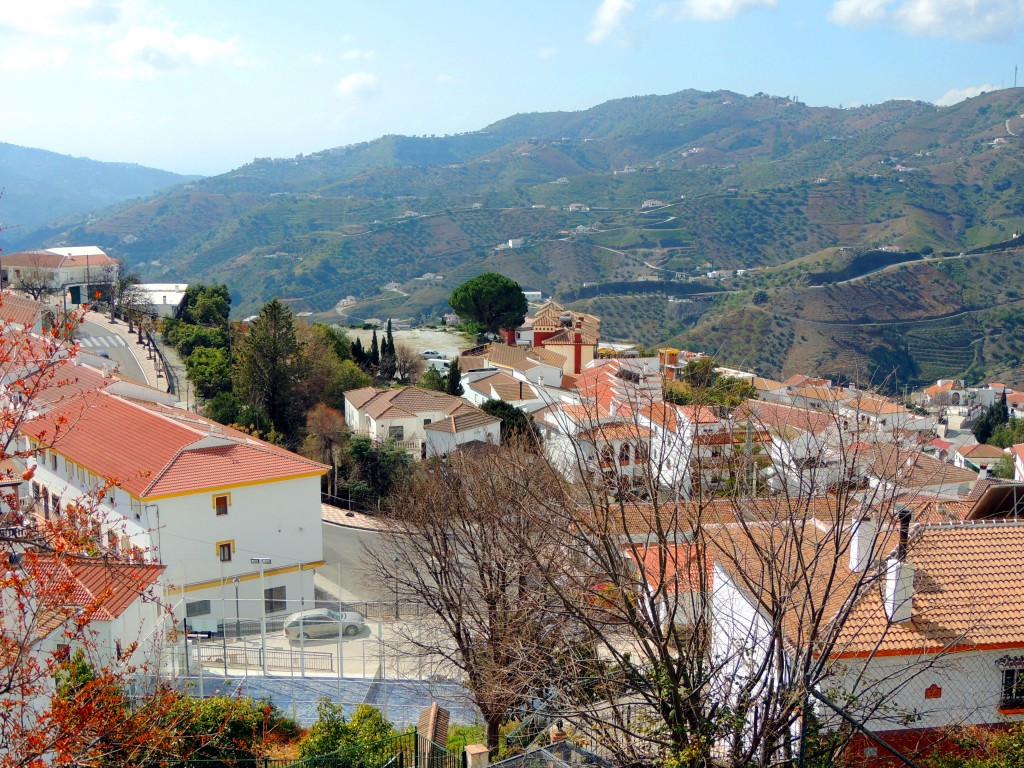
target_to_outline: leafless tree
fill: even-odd
[[[533,517],[525,514],[520,501],[522,490],[554,480],[548,467],[520,448],[494,446],[477,457],[459,453],[425,466],[405,490],[392,498],[391,508],[393,527],[385,536],[385,546],[369,554],[381,582],[393,585],[397,599],[413,601],[422,608],[430,632],[409,634],[408,642],[423,653],[442,658],[461,674],[485,724],[489,750],[496,755],[500,726],[513,710],[535,698],[550,680],[554,652],[564,644],[566,624],[553,614],[550,589],[539,574],[533,557],[542,535]],[[513,477],[495,471],[503,463],[523,470]]]
[[[57,291],[59,287],[55,273],[40,264],[33,264],[22,268],[20,276],[15,280],[15,287],[29,294],[33,299],[38,300]]]
[[[690,405],[689,416],[702,426],[688,444],[660,425],[677,423],[663,416],[666,403],[633,403],[613,416],[596,413],[559,447],[554,439],[558,471],[537,472],[507,460],[490,467],[486,482],[516,489],[507,500],[529,518],[535,535],[524,538],[561,622],[584,630],[585,641],[576,648],[594,648],[592,656],[562,652],[558,672],[549,678],[550,714],[567,720],[618,760],[633,764],[670,758],[676,765],[771,765],[794,758],[801,726],[816,710],[810,697],[842,680],[843,700],[860,720],[879,712],[895,689],[913,679],[930,661],[908,664],[898,682],[883,686],[869,674],[844,678],[839,659],[855,637],[850,625],[858,600],[878,590],[886,577],[885,558],[900,539],[899,487],[883,480],[873,487],[863,481],[865,430],[846,432],[836,414],[822,414],[830,423],[817,453],[793,457],[767,447],[775,426],[755,412]],[[817,746],[839,751],[847,734]],[[718,431],[712,429],[707,413],[716,414]]]
[[[396,378],[403,383],[415,384],[422,375],[425,369],[425,364],[420,354],[407,345],[397,343],[395,351],[395,364]]]

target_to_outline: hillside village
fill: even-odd
[[[950,378],[899,398],[806,372],[781,381],[721,366],[701,352],[601,340],[601,318],[548,301],[533,304],[521,322],[487,338],[470,336],[439,378],[449,390],[424,389],[422,364],[344,391],[339,443],[359,438],[407,456],[394,490],[367,509],[339,496],[335,452],[319,461],[247,429],[213,420],[162,378],[135,378],[61,333],[72,274],[55,281],[61,290],[38,301],[17,290],[16,258],[2,257],[8,289],[2,296],[6,430],[3,556],[29,597],[20,618],[5,610],[4,633],[18,637],[43,669],[83,647],[95,666],[142,670],[195,691],[255,691],[310,726],[314,691],[350,705],[377,704],[401,727],[416,723],[420,710],[438,702],[458,725],[484,721],[492,760],[498,758],[497,723],[515,721],[532,736],[525,748],[562,743],[583,761],[653,760],[684,741],[724,764],[762,764],[748,750],[791,757],[812,718],[821,734],[841,734],[837,754],[857,765],[891,765],[895,754],[920,758],[952,747],[955,728],[1003,731],[1024,719],[1024,441],[998,448],[970,431],[985,419],[1024,418],[1024,394],[996,382],[970,386]],[[445,477],[456,478],[468,498],[513,489],[493,525],[503,528],[534,514],[544,522],[513,537],[535,557],[531,579],[548,585],[544,606],[586,640],[594,670],[617,682],[584,694],[551,672],[548,684],[520,692],[495,716],[468,639],[424,641],[422,628],[445,635],[448,609],[425,598],[436,582],[475,578],[441,567],[425,582],[400,534],[413,524],[407,516]],[[167,343],[155,332],[128,332],[125,317],[104,327],[138,358]],[[20,705],[22,718],[43,718],[56,684],[39,682]],[[508,664],[521,669],[566,640],[528,634],[538,649]],[[706,660],[697,695],[679,702],[696,657]],[[142,314],[152,316],[181,288],[152,294]],[[511,406],[527,426],[515,434],[496,402]],[[457,501],[452,509],[436,508],[423,530],[457,515]],[[75,618],[87,610],[95,633],[83,633]],[[487,765],[487,751],[467,749],[475,766]],[[66,595],[47,593],[56,582],[74,585]],[[57,257],[32,264],[67,271]],[[332,622],[333,635],[316,635],[316,624]],[[649,684],[656,667],[672,684]],[[715,724],[699,741],[696,722]],[[624,669],[647,684],[620,681]],[[640,737],[642,720],[655,735]]]

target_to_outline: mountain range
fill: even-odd
[[[1017,342],[1024,263],[1018,237],[1024,218],[1021,138],[1024,133],[1024,89],[1004,89],[946,107],[904,100],[848,109],[812,107],[785,97],[692,91],[615,100],[580,112],[515,115],[476,132],[447,136],[392,136],[287,159],[263,158],[221,176],[190,181],[149,197],[82,217],[69,216],[18,236],[17,248],[60,242],[99,245],[151,279],[227,282],[238,313],[249,314],[274,295],[322,319],[345,323],[390,316],[428,322],[437,318],[454,286],[482,271],[496,271],[601,316],[606,336],[652,344],[667,342],[716,353],[723,361],[778,377],[798,370],[903,387],[941,376],[1018,378],[1024,347]]]
[[[0,177],[4,190],[0,214],[3,229],[0,233],[0,244],[7,245],[33,237],[37,228],[57,218],[73,216],[79,221],[93,211],[126,201],[149,196],[160,190],[199,178],[195,176],[187,176],[128,163],[103,162],[0,142]]]

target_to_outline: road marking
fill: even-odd
[[[85,346],[87,347],[91,347],[92,343],[91,339],[85,337],[81,337],[79,341]]]
[[[112,338],[122,346],[127,347],[128,345],[124,338],[119,335]]]
[[[104,346],[107,347],[111,346],[106,339],[106,337],[95,337],[95,341]]]

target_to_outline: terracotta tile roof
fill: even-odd
[[[596,335],[591,335],[581,331],[566,328],[543,341],[543,345],[554,345],[558,346],[569,345],[575,345],[577,333],[579,334],[580,343],[584,345],[596,345],[598,342]]]
[[[74,613],[68,609],[88,609],[95,620],[110,621],[120,616],[141,596],[148,593],[166,567],[161,565],[130,564],[104,558],[57,557],[48,553],[25,553],[22,567],[41,584],[37,594],[42,609],[39,636],[44,637],[59,628]]]
[[[964,484],[971,484],[978,479],[977,473],[967,469],[958,468],[951,464],[917,451],[903,449],[893,444],[873,445],[859,454],[867,462],[867,471],[874,477],[895,483],[904,488],[918,488],[934,486],[946,486],[951,488]]]
[[[395,389],[381,389],[365,388],[345,393],[346,400],[351,403],[360,402],[356,407],[376,419],[386,416],[398,418],[410,418],[424,412],[443,412],[450,415],[464,406],[473,408],[459,398],[444,393],[408,386]]]
[[[57,425],[64,425],[64,430],[53,445],[55,451],[140,498],[149,498],[168,493],[192,492],[260,480],[282,479],[326,472],[327,467],[242,433],[217,425],[194,414],[179,411],[183,418],[160,411],[174,411],[164,406],[131,402],[101,391],[95,395],[76,398],[23,425],[22,431],[31,437],[47,441]]]
[[[423,428],[426,430],[455,434],[483,426],[500,423],[500,419],[475,408],[460,412],[441,420],[435,421]]]
[[[780,432],[786,427],[817,435],[837,425],[834,416],[819,410],[802,408],[751,399],[737,409],[739,415],[743,418],[749,418],[764,428],[773,431]]]
[[[350,390],[345,392],[345,399],[357,409],[362,408],[363,405],[377,395],[380,391],[372,387],[365,387],[360,389]]]
[[[976,444],[962,446],[957,449],[957,453],[966,458],[976,458],[980,459],[991,458],[1001,458],[1006,455],[1002,449],[992,445],[981,443],[974,443]]]
[[[836,388],[818,385],[809,385],[796,390],[791,394],[810,400],[819,400],[825,402],[838,402],[850,400],[856,396],[841,388]]]
[[[691,405],[677,406],[678,413],[694,424],[712,424],[720,422],[721,418],[717,414],[713,408],[703,405]]]
[[[567,358],[565,355],[554,350],[549,350],[542,347],[534,347],[527,353],[528,357],[535,359],[543,363],[559,368],[563,367]]]
[[[575,389],[577,386],[577,379],[574,375],[562,374],[560,385],[562,389]]]
[[[780,390],[785,388],[785,384],[775,380],[755,376],[751,381],[753,387],[759,391],[771,391]]]
[[[649,438],[652,433],[649,428],[629,422],[618,421],[601,424],[579,432],[580,438],[604,440],[637,439]]]
[[[950,380],[942,384],[937,383],[924,389],[924,393],[929,397],[933,397],[943,392],[951,391],[957,382]]]
[[[515,378],[504,373],[499,372],[470,383],[467,386],[488,397],[492,397],[492,389],[498,398],[507,402],[513,402],[538,398],[540,396],[530,383]]]
[[[907,413],[906,409],[896,403],[880,398],[865,396],[861,397],[855,397],[845,403],[848,407],[855,408],[862,412],[880,415],[899,413]]]
[[[881,599],[881,583],[867,591],[855,606],[841,634],[840,655],[893,655],[993,647],[1024,647],[1024,591],[1020,587],[1024,580],[1024,522],[1007,523],[975,523],[925,527],[910,541],[909,558],[915,567],[912,620],[893,625],[887,621]]]
[[[626,556],[637,562],[648,586],[653,594],[662,589],[668,593],[710,591],[713,587],[713,564],[707,557],[703,560],[705,567],[705,578],[701,580],[700,567],[701,560],[696,547],[692,544],[682,545],[667,542],[659,546],[643,546],[625,549]]]
[[[4,324],[9,323],[26,328],[31,328],[39,321],[43,310],[43,305],[39,302],[27,297],[17,295],[5,290],[0,298],[0,319]]]

